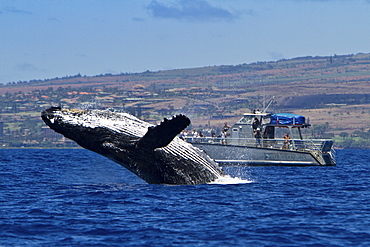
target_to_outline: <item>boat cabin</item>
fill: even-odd
[[[332,140],[320,140],[304,139],[302,136],[302,129],[307,128],[311,126],[304,116],[288,113],[271,114],[262,112],[255,111],[253,112],[244,114],[242,118],[238,121],[230,128],[226,131],[226,139],[222,143],[229,145],[254,146],[259,147],[280,149],[299,150],[303,151],[305,150],[320,149],[324,152],[327,152],[331,149],[333,142]]]
[[[301,131],[302,128],[307,128],[311,125],[306,122],[305,117],[297,114],[285,113],[271,114],[257,111],[253,111],[253,113],[245,113],[242,118],[233,125],[227,132],[227,136],[232,139],[241,138],[255,138],[256,131],[260,131],[262,139],[274,139],[277,137],[283,138],[284,133],[288,133],[292,138],[293,136],[299,139],[303,139]]]

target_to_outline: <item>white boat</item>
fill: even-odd
[[[333,147],[333,140],[329,139],[304,139],[302,136],[302,130],[311,127],[304,116],[289,113],[271,114],[265,112],[255,111],[251,113],[245,113],[243,117],[232,126],[227,129],[221,137],[185,137],[186,140],[195,146],[203,150],[220,164],[224,166],[245,165],[257,165],[261,166],[274,165],[297,166],[310,166],[314,165],[323,166],[329,166],[336,165],[336,153]],[[261,134],[260,138],[256,138],[255,133],[259,130]],[[287,133],[290,135],[290,139],[282,137]]]

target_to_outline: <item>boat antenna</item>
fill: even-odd
[[[271,100],[270,100],[268,104],[265,108],[262,113],[266,113],[267,110],[274,100],[275,98],[275,96],[273,96]]]

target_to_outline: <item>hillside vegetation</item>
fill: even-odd
[[[268,110],[275,112],[290,112],[305,115],[313,126],[312,134],[316,137],[335,137],[337,146],[348,147],[369,147],[370,111],[370,53],[353,55],[318,57],[303,57],[286,60],[229,66],[213,66],[197,68],[115,75],[107,74],[90,77],[78,75],[50,79],[12,82],[0,86],[0,120],[3,124],[0,142],[3,146],[66,146],[74,144],[51,133],[44,126],[40,118],[40,111],[53,105],[59,105],[69,108],[112,108],[126,111],[152,123],[156,123],[165,117],[180,113],[188,115],[192,121],[192,128],[206,128],[220,129],[225,121],[232,123],[239,119],[242,114],[252,109],[263,108],[274,95],[276,99]]]

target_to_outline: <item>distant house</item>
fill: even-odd
[[[42,129],[45,141],[46,140],[58,140],[64,138],[64,136],[58,133],[46,126],[43,126]]]

